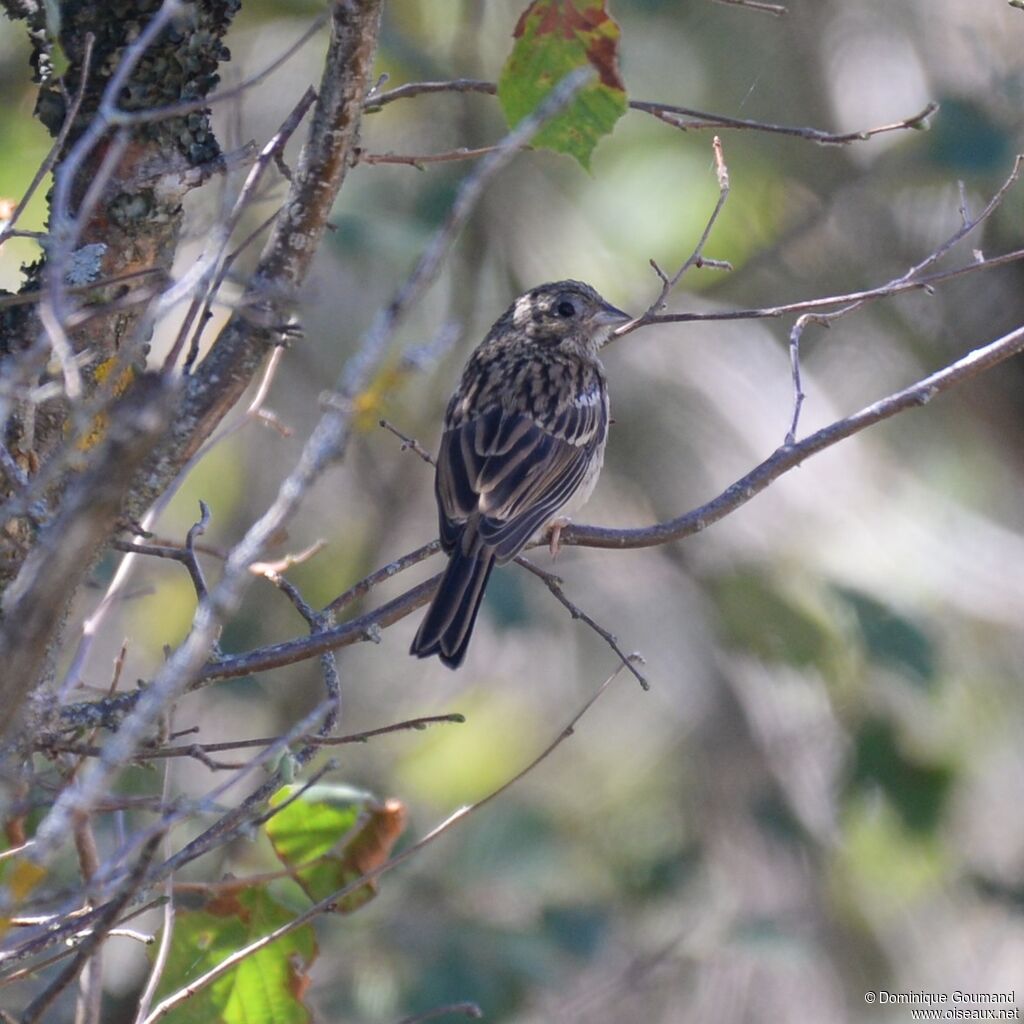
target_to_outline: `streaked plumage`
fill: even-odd
[[[609,420],[606,381],[597,353],[616,325],[626,322],[630,316],[605,302],[591,286],[571,280],[542,285],[519,297],[492,328],[471,357],[447,409],[435,476],[441,545],[450,558],[445,574],[413,642],[411,653],[423,657],[436,654],[452,669],[462,663],[491,570],[515,557],[533,536],[555,519],[580,507],[593,489],[602,465]]]

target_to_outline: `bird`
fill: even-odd
[[[589,498],[602,467],[609,424],[608,388],[598,352],[617,327],[633,319],[582,281],[566,280],[539,285],[520,295],[497,321],[471,355],[447,407],[434,477],[441,547],[449,561],[409,652],[421,658],[436,655],[453,670],[462,664],[492,569],[515,558],[531,539],[553,524],[552,551],[557,551],[557,528]]]

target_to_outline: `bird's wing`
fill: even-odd
[[[607,429],[607,415],[603,400],[569,405],[544,426],[522,411],[493,407],[446,431],[442,437],[436,479],[442,545],[450,552],[461,537],[464,523],[476,516],[476,539],[493,548],[499,563],[514,557],[532,535],[562,509],[582,482]]]

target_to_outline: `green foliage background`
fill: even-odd
[[[377,1024],[451,1001],[476,1000],[492,1021],[901,1021],[863,1003],[864,990],[1024,991],[1024,688],[1024,565],[1020,361],[815,458],[723,523],[675,547],[622,553],[567,549],[557,563],[569,594],[648,660],[649,694],[622,679],[558,751],[519,786],[383,882],[380,894],[357,913],[320,922],[308,1000],[320,1020]],[[1024,13],[996,0],[792,0],[784,20],[702,0],[616,0],[611,9],[623,29],[621,68],[629,95],[777,123],[850,130],[902,119],[936,98],[943,105],[929,132],[896,133],[843,149],[756,132],[722,132],[733,192],[706,252],[737,269],[691,271],[672,303],[681,310],[751,307],[871,287],[904,272],[959,226],[959,179],[975,213],[1006,175],[1022,140]],[[456,348],[414,373],[397,360],[380,412],[433,448],[444,403],[469,349],[517,292],[543,279],[584,278],[619,306],[638,311],[658,293],[649,258],[670,269],[689,254],[717,197],[708,130],[683,132],[631,111],[595,149],[589,173],[547,150],[521,155],[483,202],[446,272],[400,340],[422,353],[448,318],[466,327]],[[456,710],[468,721],[343,749],[333,778],[407,803],[413,836],[504,781],[540,750],[615,665],[607,649],[521,571],[498,572],[465,668],[457,674],[405,657],[414,620],[341,655],[345,732]],[[669,517],[707,500],[783,441],[791,404],[786,322],[742,322],[647,329],[607,352],[615,421],[603,481],[580,519],[627,526]],[[316,398],[444,214],[466,165],[356,167],[301,309],[306,337],[287,354],[269,404],[296,432],[288,439],[250,425],[197,468],[159,529],[180,539],[203,497],[214,510],[209,542],[228,545],[266,505],[316,416]],[[805,339],[805,431],[856,409],[1021,323],[1023,270],[1013,266],[871,307]],[[314,604],[435,534],[430,471],[371,425],[293,524],[289,551],[324,537],[326,550],[289,574]],[[379,65],[391,82],[500,75],[523,1],[427,3],[389,2]],[[208,690],[183,702],[176,724],[212,741],[280,732],[320,697],[313,663]],[[408,99],[366,119],[363,144],[369,152],[428,153],[495,141],[505,128],[496,99],[477,95]],[[179,566],[150,563],[90,667],[99,686],[124,635],[133,637],[125,679],[146,678],[187,627],[194,596]],[[45,152],[20,34],[4,22],[0,37],[0,195],[17,197]],[[246,5],[230,39],[229,82],[261,67],[320,7],[265,0]],[[319,66],[313,46],[236,109],[218,112],[226,146],[270,136]],[[299,635],[306,626],[270,587],[256,587],[223,639],[229,651]],[[134,945],[111,942],[107,957],[109,1021],[128,1020],[148,962]],[[236,845],[220,865],[197,864],[197,878],[270,871],[279,865],[265,837]],[[991,254],[1021,245],[1024,193],[1015,191],[973,244]],[[218,212],[216,188],[196,196],[181,267],[192,261]],[[0,283],[11,287],[32,243],[18,241],[0,252]],[[187,795],[209,788],[206,768],[176,765],[174,787]],[[415,580],[409,573],[372,595],[379,602]],[[250,212],[252,227],[281,199],[278,193]]]

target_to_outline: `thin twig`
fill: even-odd
[[[611,341],[655,320],[658,313],[665,308],[667,298],[690,268],[702,265],[704,247],[718,218],[722,211],[730,191],[730,181],[728,169],[725,162],[721,140],[716,136],[713,141],[712,146],[719,191],[718,198],[694,250],[670,279],[652,258],[649,262],[661,281],[661,288],[658,295],[643,314],[613,332]],[[729,265],[725,264],[726,269],[732,269]],[[722,266],[719,260],[716,265]]]
[[[760,12],[766,13],[779,18],[788,14],[788,9],[783,5],[771,3],[763,2],[763,0],[714,0],[712,1],[720,4],[737,6]]]
[[[650,683],[637,667],[636,663],[645,664],[645,659],[637,652],[627,655],[621,648],[616,637],[580,608],[566,596],[562,585],[563,581],[560,577],[541,568],[520,555],[514,561],[543,581],[550,592],[570,613],[573,619],[582,621],[603,638],[619,658],[623,666],[631,672],[645,691],[650,690]]]
[[[200,519],[191,526],[186,536],[184,562],[194,586],[198,600],[202,601],[208,598],[209,590],[195,548],[196,540],[205,533],[211,517],[211,513],[206,501],[199,499]]]
[[[54,167],[62,152],[79,113],[90,77],[95,35],[90,32],[85,36],[79,85],[65,116],[59,132],[50,150],[37,170],[32,180],[0,232],[0,245],[15,233],[14,228],[36,191]]]
[[[396,165],[408,165],[418,169],[427,164],[447,163],[480,158],[495,151],[496,146],[489,145],[475,148],[460,147],[450,151],[422,154],[370,153],[360,150],[356,156],[356,162],[371,165],[391,164]]]
[[[141,1024],[152,1024],[243,961],[280,938],[294,931],[319,915],[330,911],[350,893],[401,865],[460,823],[496,799],[532,772],[572,735],[580,720],[606,691],[622,670],[621,664],[605,680],[543,750],[521,770],[477,802],[460,808],[412,845],[365,873],[359,878],[318,902],[288,922],[244,947],[236,950],[214,967],[159,1003]]]
[[[926,126],[927,121],[938,109],[938,103],[930,103],[920,112],[899,121],[854,132],[834,133],[808,127],[788,126],[732,117],[661,102],[629,100],[629,108],[651,114],[676,128],[697,129],[709,127],[759,131],[796,137],[826,145],[844,145],[869,139],[876,135],[903,130],[918,130]],[[449,81],[421,82],[409,83],[386,92],[371,95],[364,106],[364,112],[374,112],[397,100],[421,95],[443,93],[478,93],[492,95],[497,92],[496,83],[470,79],[457,79]]]
[[[436,1007],[428,1011],[403,1018],[398,1024],[422,1024],[427,1021],[434,1020],[440,1017],[456,1014],[473,1019],[484,1019],[484,1013],[477,1004],[470,1002],[457,1002]]]
[[[163,363],[163,372],[167,373],[175,365],[188,337],[192,335],[183,369],[188,374],[198,356],[202,333],[205,328],[213,302],[224,279],[227,248],[233,231],[250,205],[266,171],[280,160],[285,146],[297,129],[316,99],[315,90],[309,88],[259,154],[226,218],[218,222],[207,247],[213,254],[202,261],[204,265],[197,285],[193,286],[194,296],[176,337]]]
[[[685,130],[718,129],[748,130],[799,138],[825,145],[846,145],[867,140],[877,135],[906,130],[919,130],[926,126],[928,119],[938,111],[940,105],[931,101],[919,112],[907,118],[867,129],[843,133],[834,133],[808,127],[783,125],[727,116],[669,104],[644,101],[630,101],[629,106],[633,109],[643,111],[674,127]]]
[[[709,322],[780,318],[789,314],[821,310],[826,311],[833,307],[853,302],[874,301],[917,290],[929,291],[938,285],[973,273],[1011,264],[1024,260],[1024,249],[1017,249],[945,271],[937,272],[897,283],[889,283],[865,290],[767,307],[705,312],[687,312],[656,314],[647,323],[680,323]]]
[[[434,457],[414,438],[408,436],[403,433],[395,426],[385,419],[379,419],[379,425],[393,434],[402,441],[402,450],[411,450],[423,461],[432,466],[436,465]]]
[[[78,943],[84,934],[76,934],[81,921],[73,920],[70,925],[65,921],[56,940],[68,944],[70,948],[63,949],[60,953],[21,969],[14,971],[0,979],[0,989],[9,986],[41,972],[54,964],[75,954]],[[4,954],[8,960],[22,959],[37,955],[40,950],[54,944],[54,936],[52,930],[14,954]],[[162,903],[163,897],[148,901],[135,908],[115,924],[120,925],[150,911]],[[85,924],[87,928],[92,927],[107,908],[104,906],[87,914]],[[117,928],[112,928],[108,934],[112,934]]]
[[[12,857],[20,854],[32,848],[34,844],[34,840],[29,840],[18,845],[6,850],[0,851],[0,862]]]
[[[88,960],[84,963],[79,980],[78,1004],[76,1010],[76,1024],[99,1024],[103,987],[103,966],[102,945],[97,945]],[[81,817],[75,824],[74,834],[76,850],[78,854],[81,875],[87,892],[91,887],[91,881],[99,868],[100,861],[91,817]]]
[[[21,1024],[35,1024],[56,998],[77,976],[107,935],[121,912],[135,894],[153,857],[160,839],[158,834],[147,843],[117,896],[104,907],[102,913],[91,926],[91,930],[79,946],[72,961],[28,1007],[21,1016]]]
[[[87,284],[68,286],[66,290],[69,295],[93,293],[97,290],[137,280],[157,276],[166,279],[167,271],[162,268],[144,268],[101,279]],[[37,289],[10,295],[0,296],[0,309],[36,303],[46,296],[46,289]]]
[[[973,220],[969,217],[962,188],[959,209],[961,223],[959,228],[925,258],[882,288],[897,287],[919,279],[922,272],[936,263],[960,241],[988,219],[1001,204],[1006,194],[1019,178],[1023,157],[1018,155],[1007,178],[978,216]],[[793,412],[785,440],[786,444],[792,444],[796,437],[800,414],[805,397],[802,387],[800,364],[800,344],[804,329],[812,323],[827,327],[834,321],[859,309],[868,300],[864,298],[853,302],[833,311],[817,313],[806,313],[798,317],[790,333],[789,346],[794,395]]]
[[[321,747],[363,743],[372,738],[404,731],[421,731],[432,725],[446,723],[463,724],[466,717],[459,713],[446,713],[415,718],[372,729],[341,736],[324,736],[309,734],[295,736],[290,741]],[[184,757],[196,757],[199,752],[208,754],[269,746],[282,741],[281,735],[234,741],[170,746],[138,751],[132,761],[140,763],[146,761]],[[102,748],[88,744],[51,742],[41,737],[37,748],[39,752],[48,754],[67,753],[82,756],[100,756]],[[30,847],[30,843],[13,851],[19,852]],[[3,856],[9,855],[12,851],[4,851]]]
[[[783,446],[709,502],[674,519],[641,528],[618,529],[571,523],[561,531],[561,544],[613,549],[627,549],[655,546],[676,541],[701,531],[744,505],[780,477],[814,455],[875,424],[907,410],[921,406],[936,395],[953,388],[1024,351],[1024,327],[972,351],[938,371],[790,445]],[[277,668],[322,654],[325,649],[345,646],[365,640],[369,630],[382,630],[410,614],[428,602],[440,581],[439,573],[374,610],[328,630],[316,638],[304,637],[244,652],[208,664],[200,674],[201,681],[241,676]]]
[[[283,573],[293,566],[304,564],[326,547],[327,542],[321,538],[315,541],[304,549],[295,553],[287,553],[277,560],[253,563],[250,567],[250,571],[255,575],[265,576],[268,572],[279,574]]]
[[[160,942],[136,1009],[135,1024],[139,1024],[148,1013],[170,955],[176,917],[174,874],[169,872],[164,884],[165,902],[163,908],[163,918]],[[171,792],[172,766],[168,764],[164,768],[161,799],[164,804],[169,804]],[[168,838],[165,834],[163,854],[165,858],[170,856],[171,852]]]
[[[367,99],[363,108],[365,113],[377,112],[387,105],[398,100],[433,93],[467,93],[472,92],[490,95],[496,94],[497,86],[492,82],[470,79],[458,79],[446,81],[422,82],[408,83],[383,93],[379,92],[372,93]]]
[[[286,595],[308,624],[312,636],[318,635],[334,623],[330,612],[317,612],[302,596],[297,587],[283,576],[281,571],[263,562],[262,575],[269,580]],[[329,650],[320,656],[321,667],[327,698],[328,708],[318,733],[323,737],[329,736],[334,729],[341,715],[342,703],[342,693],[335,652]],[[249,567],[253,572],[254,566]]]

